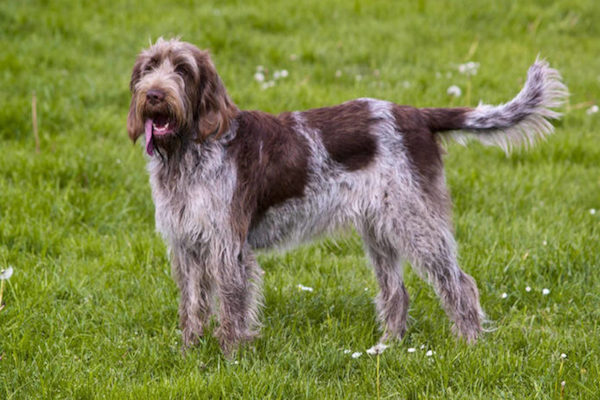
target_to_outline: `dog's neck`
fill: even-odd
[[[209,180],[223,168],[227,158],[226,153],[228,143],[235,137],[237,129],[237,121],[233,120],[230,125],[229,129],[218,138],[207,138],[201,141],[192,140],[192,135],[181,134],[175,143],[167,148],[161,146],[148,160],[148,170],[151,176],[152,185],[157,185],[164,190],[171,192],[175,191],[189,183],[183,181],[196,180]]]

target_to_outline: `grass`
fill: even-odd
[[[0,270],[12,264],[16,273],[5,284],[0,321],[0,399],[175,398],[377,398],[376,367],[378,361],[381,399],[600,399],[600,278],[600,211],[593,216],[589,209],[600,209],[600,113],[588,115],[585,110],[600,101],[600,6],[596,1],[572,0],[526,2],[421,0],[416,2],[316,0],[301,2],[242,1],[200,2],[94,2],[6,0],[0,4]],[[450,144],[446,158],[447,178],[452,191],[461,265],[478,280],[483,306],[496,329],[471,348],[455,340],[433,291],[407,268],[406,276],[411,302],[408,336],[377,358],[365,354],[355,360],[342,350],[366,351],[379,337],[372,300],[377,288],[356,235],[324,241],[283,254],[264,254],[259,257],[266,274],[262,337],[239,353],[235,363],[223,359],[214,338],[206,339],[186,357],[182,357],[177,322],[177,293],[163,244],[153,230],[153,210],[141,147],[129,144],[125,130],[129,74],[136,54],[153,38],[176,35],[210,50],[233,99],[243,108],[278,111],[316,107],[366,95],[418,106],[476,105],[480,98],[492,104],[509,100],[524,81],[526,69],[539,52],[561,71],[573,95],[554,136],[533,150],[505,157],[501,151],[473,144],[466,148]],[[287,69],[290,75],[265,91],[252,77],[260,64],[268,71]],[[31,118],[32,92],[36,93],[41,152],[36,155]],[[480,62],[479,72],[469,80],[456,67],[467,60]],[[463,97],[451,98],[445,92],[453,83],[463,89]],[[297,290],[298,283],[315,288],[313,293]]]

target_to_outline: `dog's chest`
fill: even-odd
[[[207,242],[214,239],[219,240],[217,236],[222,235],[222,230],[229,218],[229,212],[233,188],[232,176],[224,171],[216,173],[202,169],[200,165],[187,168],[180,168],[176,173],[170,174],[160,170],[154,171],[150,168],[150,180],[155,208],[156,229],[162,235],[164,239],[172,243],[196,243]],[[220,169],[226,169],[226,165],[222,165]]]

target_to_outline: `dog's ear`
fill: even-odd
[[[142,66],[143,62],[140,56],[134,64],[130,82],[130,91],[132,96],[127,121],[127,130],[130,138],[134,143],[138,137],[142,135],[144,130],[143,121],[141,121],[140,116],[136,109],[138,101],[135,88],[136,84],[139,80],[142,74]]]
[[[237,112],[237,108],[228,95],[221,79],[217,73],[207,51],[194,50],[194,57],[198,66],[198,90],[194,112],[198,126],[199,135],[198,140],[203,140],[211,136],[218,137],[229,129],[230,122]]]

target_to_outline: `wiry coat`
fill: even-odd
[[[506,149],[545,135],[553,130],[547,119],[559,116],[548,108],[559,106],[567,93],[557,72],[540,60],[531,67],[525,87],[513,101],[497,107],[482,105],[476,108],[438,108],[418,109],[376,99],[359,99],[331,107],[272,115],[257,111],[240,111],[231,101],[207,53],[179,40],[159,41],[139,55],[132,74],[131,88],[133,95],[127,126],[132,140],[145,134],[152,194],[156,208],[156,225],[167,244],[181,294],[180,317],[184,347],[195,343],[212,312],[218,313],[220,325],[216,333],[225,352],[257,334],[261,271],[251,250],[290,246],[347,225],[353,225],[361,235],[381,289],[376,303],[384,334],[382,340],[401,338],[405,331],[409,298],[402,278],[402,262],[409,261],[418,273],[432,284],[459,335],[472,343],[481,331],[482,314],[475,281],[458,267],[450,214],[450,204],[437,137],[445,132],[460,139],[468,136]],[[214,297],[218,297],[218,310],[212,310]]]

